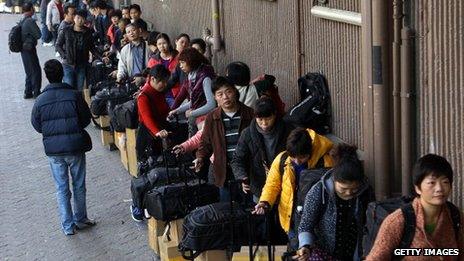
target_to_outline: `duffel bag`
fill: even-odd
[[[107,102],[109,98],[110,94],[109,93],[109,89],[104,88],[106,89],[101,90],[96,93],[96,95],[91,98],[90,110],[93,115],[100,116],[107,115]]]
[[[232,212],[230,202],[220,202],[204,206],[196,209],[189,214],[184,219],[182,239],[178,247],[185,259],[192,260],[202,252],[209,250],[223,250],[232,248],[232,250],[237,251],[244,245],[248,245],[248,219],[250,214],[243,210],[238,203],[233,203]]]
[[[97,92],[106,88],[109,89],[115,86],[116,84],[117,83],[113,80],[103,80],[105,81],[101,81],[94,84],[89,85],[90,95],[91,96],[97,95],[96,94]]]
[[[138,126],[138,118],[137,103],[136,99],[132,99],[122,104],[115,105],[114,110],[113,108],[114,121],[122,128],[136,129]]]
[[[192,182],[186,185],[185,183],[172,184],[155,188],[146,193],[144,203],[145,201],[145,206],[149,214],[158,220],[169,221],[185,217],[188,213],[197,207],[213,203],[219,201],[219,190],[216,186],[209,184],[200,184],[197,182]]]

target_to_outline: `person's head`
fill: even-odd
[[[141,31],[137,23],[131,23],[127,25],[125,29],[126,33],[127,36],[130,42],[138,42],[140,39]]]
[[[336,194],[343,200],[347,200],[351,199],[356,196],[360,186],[365,179],[362,162],[358,159],[357,154],[357,148],[354,146],[346,144],[338,144],[334,149],[332,155],[335,162],[335,166],[333,167],[332,172],[334,182],[334,186]]]
[[[125,33],[125,29],[128,24],[130,24],[130,20],[131,19],[123,18],[119,20],[118,25],[119,29],[124,33]]]
[[[106,2],[105,2],[102,0],[97,0],[90,3],[90,9],[92,13],[96,16],[102,13],[102,9],[106,9]]]
[[[160,53],[162,53],[168,55],[172,53],[174,49],[173,48],[168,35],[164,33],[161,33],[157,35],[156,40],[156,46]]]
[[[251,79],[250,70],[247,64],[246,64],[242,62],[231,62],[226,68],[226,74],[228,78],[232,81],[234,85],[241,86],[245,86],[249,85],[250,79]]]
[[[208,64],[209,62],[204,56],[195,49],[191,47],[188,47],[183,50],[179,55],[179,65],[182,70],[186,73],[197,70],[202,64]]]
[[[122,17],[122,13],[121,10],[117,9],[114,9],[110,11],[109,16],[113,25],[116,26],[118,25],[119,21]]]
[[[124,8],[123,6],[121,10],[122,14],[122,18],[130,19],[131,18],[130,15],[130,10],[129,6],[124,6]]]
[[[85,10],[81,9],[82,10],[77,10],[74,17],[74,25],[79,28],[83,27],[86,21],[87,16],[87,12]]]
[[[76,10],[76,8],[73,4],[69,3],[65,4],[63,9],[64,11],[64,20],[69,23],[71,23],[73,22]]]
[[[453,179],[453,171],[449,162],[443,157],[433,154],[427,154],[419,159],[416,163],[413,170],[413,182],[416,194],[419,195],[422,204],[427,204],[435,206],[443,205],[446,201],[451,192]]]
[[[188,35],[184,33],[180,33],[175,39],[176,50],[179,52],[181,52],[186,48],[188,47],[190,43],[190,39],[189,35]]]
[[[137,20],[136,19],[133,23],[138,25],[139,29],[140,27],[141,33],[142,35],[146,35],[145,37],[149,36],[148,35],[148,33],[147,24],[142,22],[143,21]]]
[[[264,78],[261,80],[254,82],[254,84],[255,86],[259,97],[266,96],[272,97],[271,94],[272,92],[275,88],[274,84],[276,79],[275,78],[274,76],[270,75],[264,75]]]
[[[140,6],[137,4],[133,4],[129,6],[130,10],[130,18],[134,20],[136,20],[140,19],[142,13],[141,10]]]
[[[273,101],[273,100],[268,97],[262,97],[257,100],[255,107],[255,116],[256,122],[259,128],[265,132],[268,132],[272,130],[275,125],[276,119],[276,107]]]
[[[200,38],[196,38],[192,40],[191,39],[190,45],[193,49],[194,48],[202,54],[204,55],[206,51],[206,44],[204,40]]]
[[[212,91],[214,95],[216,101],[219,107],[220,107],[225,111],[236,111],[238,104],[238,98],[239,94],[238,91],[232,83],[225,77],[219,76],[213,81]]]
[[[293,162],[299,165],[309,161],[311,156],[312,148],[312,139],[307,129],[303,128],[297,128],[291,131],[287,139],[286,144],[286,150],[288,154],[292,159]]]
[[[161,64],[158,64],[151,68],[149,74],[150,80],[150,84],[155,90],[159,92],[163,92],[167,86],[167,82],[170,76],[170,71]]]
[[[159,33],[155,31],[151,31],[153,32],[150,32],[147,38],[147,42],[148,46],[153,53],[155,53],[157,50],[156,41],[159,34]]]
[[[55,59],[51,59],[51,60],[46,61],[44,65],[44,70],[46,77],[50,83],[61,83],[64,75],[63,68],[61,62]]]
[[[30,2],[25,2],[22,6],[22,13],[32,13],[30,14],[34,13],[34,8],[32,3]]]

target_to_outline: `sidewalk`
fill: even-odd
[[[0,39],[0,189],[0,260],[153,260],[153,255],[147,244],[146,224],[137,224],[131,220],[129,211],[130,201],[130,175],[122,168],[118,151],[110,151],[102,147],[99,132],[91,125],[86,129],[92,137],[93,149],[87,155],[87,200],[89,217],[97,220],[97,226],[88,230],[80,231],[74,236],[65,236],[60,230],[54,183],[52,179],[47,159],[44,153],[41,136],[34,131],[30,123],[30,115],[34,100],[23,100],[24,82],[24,73],[19,53],[9,54],[7,45],[9,29],[20,19],[20,15],[0,14],[0,28],[2,32]],[[54,52],[52,48],[39,45],[38,50],[41,66],[48,59],[54,58]],[[48,83],[43,75],[43,88]]]

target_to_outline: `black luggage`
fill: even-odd
[[[138,125],[138,120],[137,101],[136,99],[132,99],[124,103],[116,105],[113,110],[113,114],[112,121],[114,121],[114,125],[115,125],[122,129],[127,129],[125,128],[133,129],[137,129]]]
[[[87,81],[88,86],[97,84],[99,82],[104,81],[109,79],[108,75],[115,69],[113,66],[109,65],[109,66],[100,60],[96,59],[91,63],[90,68],[88,66],[86,82]]]
[[[325,134],[331,131],[330,121],[331,117],[331,111],[330,94],[324,76],[318,73],[308,73],[308,74],[298,79],[298,82],[300,94],[300,102],[294,106],[284,115],[284,121],[297,127],[301,127],[310,128],[321,134]]]
[[[95,96],[92,97],[90,108],[91,111],[95,116],[110,115],[115,105],[120,104],[132,99],[130,95],[123,89],[118,86],[113,87],[105,88],[97,92]]]
[[[232,206],[232,216],[231,213],[231,202],[220,202],[204,206],[196,209],[185,217],[183,227],[183,236],[178,248],[183,254],[184,258],[191,260],[204,251],[211,250],[221,250],[230,249],[232,243],[233,251],[238,251],[242,245],[248,245],[248,221],[250,214],[242,209],[239,204],[234,202]],[[231,243],[231,232],[234,235]],[[187,254],[192,253],[192,255]]]
[[[94,84],[89,85],[90,95],[91,97],[95,96],[97,92],[101,90],[106,88],[109,89],[115,86],[116,86],[116,82],[113,80],[103,80],[105,81],[101,81]]]

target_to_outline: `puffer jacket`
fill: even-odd
[[[43,135],[43,140],[46,156],[72,155],[78,153],[82,153],[91,150],[92,146],[91,138],[84,128],[90,123],[91,115],[89,108],[82,96],[82,94],[66,83],[53,83],[48,85],[37,99],[32,109],[31,122],[35,130]]]
[[[275,204],[278,197],[280,196],[278,207],[279,218],[281,225],[285,232],[289,231],[295,195],[296,185],[296,179],[294,169],[291,162],[291,157],[289,157],[285,160],[284,167],[284,174],[280,173],[280,164],[281,158],[284,153],[282,151],[274,160],[266,180],[266,182],[261,194],[260,201],[269,203],[271,206]],[[311,156],[308,162],[309,168],[314,168],[322,157],[324,162],[324,167],[333,167],[333,160],[329,153],[333,146],[333,143],[328,139],[315,133],[317,132],[309,129],[307,130],[312,140],[312,149]]]
[[[258,130],[258,126],[255,119],[250,124],[250,126],[245,129],[240,136],[231,165],[234,176],[236,180],[242,180],[245,178],[249,178],[251,191],[255,196],[260,197],[263,188],[266,180],[266,168],[269,169],[274,158],[281,152],[285,150],[286,140],[291,130],[282,120],[276,120],[274,134],[277,139],[275,150],[273,152],[274,154],[272,158],[268,158],[266,152],[263,135]]]
[[[335,253],[336,241],[337,213],[336,196],[332,171],[330,170],[321,178],[322,179],[311,188],[306,196],[300,225],[298,229],[299,235],[299,246],[301,247],[305,245],[316,246],[332,256]],[[358,234],[358,238],[353,260],[359,260],[362,255],[362,245],[363,229],[365,222],[365,215],[368,203],[375,200],[374,192],[372,188],[369,184],[366,177],[361,184],[357,193],[355,196],[356,202],[353,208],[353,212],[356,222]]]

